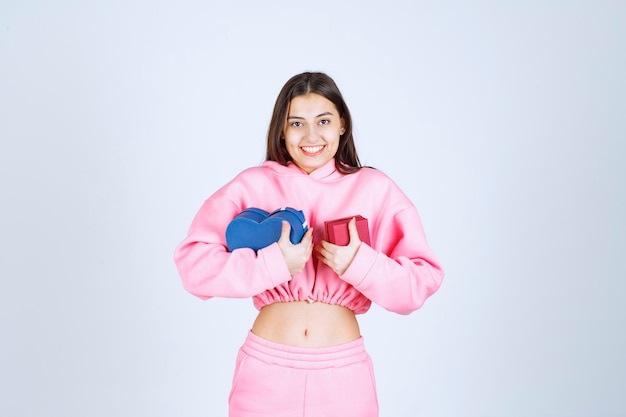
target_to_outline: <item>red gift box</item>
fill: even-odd
[[[370,246],[370,237],[369,233],[368,220],[360,215],[348,217],[324,222],[325,226],[326,240],[331,243],[342,246],[348,245],[350,240],[348,226],[349,221],[354,217],[356,220],[356,225],[360,240]]]

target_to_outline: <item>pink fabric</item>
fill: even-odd
[[[350,175],[339,174],[332,161],[307,175],[291,162],[286,167],[275,162],[266,162],[261,166],[245,170],[206,200],[193,220],[187,236],[175,250],[175,261],[184,286],[191,293],[203,299],[214,297],[252,298],[257,309],[277,301],[312,300],[345,306],[358,314],[366,312],[372,301],[391,311],[407,314],[421,307],[425,300],[440,287],[444,272],[427,243],[417,209],[391,179],[376,169],[364,168]],[[291,277],[276,243],[258,251],[243,248],[228,253],[225,237],[227,224],[240,212],[247,207],[257,207],[270,212],[282,206],[289,206],[303,211],[314,232],[314,240],[317,245],[324,237],[324,222],[360,214],[368,219],[371,244],[362,243],[357,255],[345,273],[341,277],[313,256],[300,274]]]
[[[363,338],[342,345],[325,348],[305,348],[282,345],[265,340],[250,332],[237,357],[236,369],[229,401],[229,417],[314,417],[325,416],[358,417],[378,417],[378,406],[372,362],[364,347]]]

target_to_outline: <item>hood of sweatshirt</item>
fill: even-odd
[[[266,161],[261,165],[267,168],[279,175],[294,176],[307,176],[312,179],[321,180],[334,180],[343,177],[344,175],[338,172],[335,165],[335,160],[333,158],[324,165],[316,169],[309,174],[305,172],[290,160],[285,166],[275,161]]]

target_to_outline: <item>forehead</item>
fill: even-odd
[[[325,113],[337,114],[338,112],[334,103],[323,96],[315,93],[310,93],[305,95],[301,95],[293,98],[290,102],[288,110],[288,116],[300,116],[311,115],[316,116]]]

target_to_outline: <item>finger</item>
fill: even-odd
[[[350,244],[356,243],[360,243],[361,242],[356,225],[356,218],[353,218],[349,221],[348,226],[349,233],[350,239]]]
[[[326,265],[330,267],[329,262],[326,258],[321,257],[320,256],[319,261]]]
[[[317,253],[317,256],[319,260],[328,265],[330,253],[324,248],[321,246],[316,246],[315,249]]]
[[[282,226],[281,235],[279,239],[279,241],[283,242],[288,241],[290,242],[290,233],[291,227],[289,222],[283,220],[282,222]]]
[[[301,240],[301,242],[305,242],[309,243],[312,242],[313,238],[313,229],[311,228],[309,228],[303,236]]]
[[[319,245],[319,250],[323,253],[326,258],[335,256],[337,252],[337,251],[342,247],[326,241],[321,241]]]
[[[320,258],[324,258],[325,259],[328,257],[329,253],[323,245],[320,245],[315,247],[316,252],[318,253]]]

